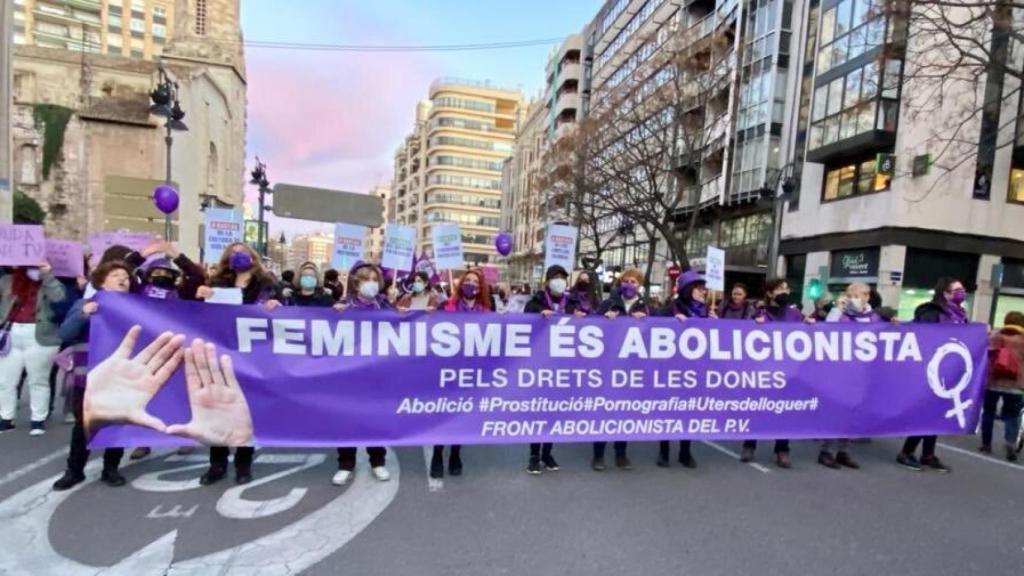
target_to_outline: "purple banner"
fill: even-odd
[[[191,443],[271,446],[408,445],[676,439],[812,438],[971,433],[976,426],[985,376],[987,336],[983,325],[767,324],[721,320],[554,318],[530,315],[365,312],[283,307],[269,313],[255,306],[218,306],[102,293],[99,313],[91,319],[90,371],[85,403],[87,429],[95,433],[92,446],[171,446]]]

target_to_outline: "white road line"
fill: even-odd
[[[45,466],[51,462],[60,458],[68,453],[67,447],[57,450],[29,464],[0,477],[0,486],[11,482],[18,479],[39,468]]]
[[[937,446],[963,455],[978,459],[988,463],[1002,466],[1019,471],[1024,471],[1024,467],[1010,462],[977,452],[975,452],[947,444],[943,443],[937,443]]]
[[[443,490],[444,482],[442,479],[437,479],[431,478],[430,473],[431,463],[433,452],[433,446],[424,446],[423,450],[425,461],[427,477],[427,487],[429,492],[435,492]]]
[[[720,452],[730,456],[735,459],[739,460],[740,454],[732,451],[720,445],[710,441],[703,441],[702,443]],[[746,464],[763,473],[771,473],[772,470],[756,462],[751,462]]]

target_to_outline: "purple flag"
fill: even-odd
[[[298,446],[474,444],[610,440],[864,437],[972,433],[977,422],[986,370],[986,331],[983,325],[859,324],[757,324],[749,321],[585,318],[545,319],[541,315],[372,312],[283,307],[269,313],[259,306],[220,306],[102,293],[100,313],[91,319],[90,368],[85,418],[95,446],[169,446],[196,442],[227,445]],[[214,345],[216,350],[192,343],[195,338]],[[188,352],[176,363],[183,342]]]

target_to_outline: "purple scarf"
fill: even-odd
[[[948,318],[948,323],[954,323],[959,324],[968,323],[967,312],[960,306],[951,302],[947,302],[945,306],[943,306],[944,313],[943,317]]]
[[[479,298],[477,298],[472,306],[469,306],[464,298],[460,298],[456,306],[456,310],[460,312],[476,312],[485,311]]]
[[[707,304],[692,300],[687,303],[683,303],[680,299],[676,299],[676,310],[690,318],[706,318],[709,317]]]
[[[563,293],[561,298],[557,304],[553,302],[550,293],[545,290],[544,295],[546,303],[549,309],[558,314],[562,314],[566,313],[566,305],[568,301],[568,293]]]
[[[346,305],[350,308],[364,310],[378,310],[386,308],[381,303],[380,298],[376,298],[369,300],[365,300],[355,295],[347,300]]]

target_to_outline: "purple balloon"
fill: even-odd
[[[178,208],[179,202],[179,197],[177,191],[171,186],[167,184],[161,184],[154,189],[153,196],[154,204],[162,213],[167,214],[173,213]]]
[[[499,254],[506,257],[512,250],[512,236],[506,232],[502,232],[496,236],[495,242],[495,246]]]

